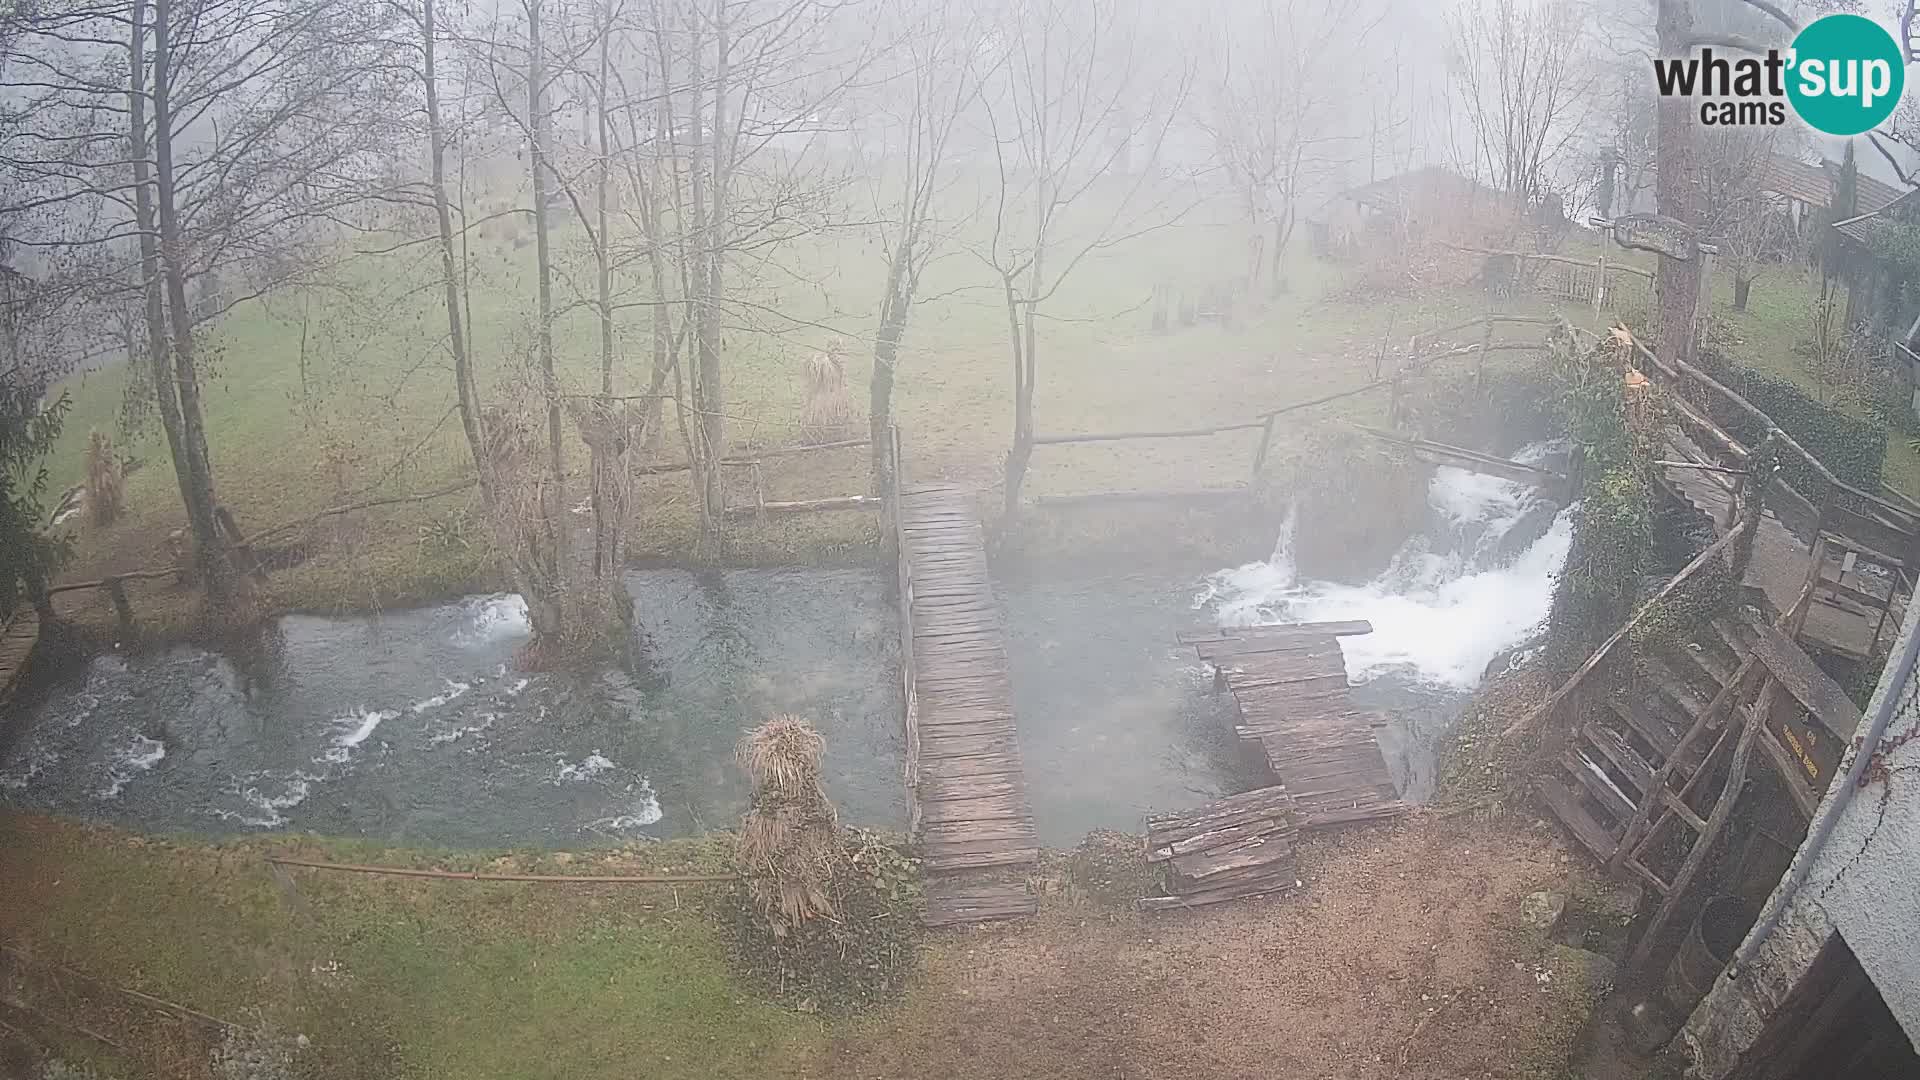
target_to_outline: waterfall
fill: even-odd
[[[1428,530],[1407,540],[1382,573],[1361,586],[1300,579],[1292,556],[1297,517],[1290,510],[1270,558],[1209,575],[1196,602],[1225,626],[1281,622],[1369,620],[1374,633],[1340,639],[1348,674],[1356,683],[1394,672],[1435,688],[1465,691],[1475,688],[1492,659],[1526,640],[1547,618],[1556,577],[1570,551],[1572,508],[1562,510],[1515,555],[1514,547],[1545,520],[1546,503],[1527,485],[1449,467],[1438,469],[1428,488]],[[1539,460],[1551,447],[1537,443],[1515,457]]]

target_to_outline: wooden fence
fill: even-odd
[[[919,805],[914,795],[918,790],[920,756],[917,681],[912,611],[913,597],[913,576],[899,508],[899,495],[906,484],[905,465],[898,426],[890,424],[886,488],[883,492],[884,535],[895,563],[897,612],[902,688],[902,720],[905,744],[904,779],[909,796],[910,831],[918,825]]]
[[[1550,326],[1562,321],[1555,317],[1490,314],[1410,336],[1391,372],[1385,371],[1390,351],[1383,349],[1366,383],[1255,413],[1252,419],[1198,427],[1154,430],[1035,435],[1034,447],[1157,440],[1209,438],[1241,431],[1261,431],[1249,463],[1248,482],[1228,487],[1205,487],[1171,490],[1126,490],[1067,495],[1042,495],[1033,500],[1040,506],[1122,501],[1183,501],[1247,496],[1266,464],[1281,417],[1310,410],[1344,400],[1384,390],[1389,394],[1389,415],[1397,415],[1406,381],[1443,361],[1473,356],[1476,378],[1482,374],[1485,356],[1504,351],[1539,351],[1540,341],[1516,342],[1494,341],[1498,328],[1505,326]],[[1479,341],[1447,344],[1443,340],[1461,331],[1480,330]]]

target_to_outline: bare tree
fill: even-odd
[[[374,153],[389,125],[378,107],[386,41],[378,13],[341,0],[289,6],[225,0],[80,0],[38,7],[21,21],[17,53],[0,78],[0,95],[20,103],[35,123],[0,150],[17,182],[2,196],[7,208],[57,208],[56,227],[25,242],[47,248],[94,250],[102,261],[120,260],[126,271],[101,275],[96,299],[139,295],[145,312],[147,360],[193,537],[197,572],[216,609],[231,599],[201,395],[208,362],[195,327],[280,282],[305,246],[336,236],[342,211],[375,191]]]
[[[1039,363],[1041,310],[1089,255],[1177,220],[1181,211],[1157,197],[1152,185],[1161,147],[1189,84],[1189,72],[1151,64],[1132,9],[1116,0],[1029,0],[1015,6],[994,44],[1002,63],[985,99],[996,151],[997,180],[990,242],[979,254],[994,272],[1007,317],[1014,383],[1013,439],[1005,470],[1005,510],[1016,515],[1034,438],[1033,401]],[[1135,142],[1145,142],[1143,159],[1132,156]]]
[[[1556,185],[1555,173],[1582,134],[1591,106],[1597,69],[1586,52],[1588,26],[1583,8],[1567,0],[1531,4],[1518,0],[1469,0],[1448,16],[1447,59],[1477,140],[1477,163],[1491,181],[1523,203],[1536,203]]]
[[[875,180],[876,217],[886,261],[885,283],[872,344],[873,368],[870,380],[869,415],[873,491],[888,490],[893,463],[889,451],[893,394],[901,345],[924,272],[950,237],[950,226],[943,222],[944,201],[949,199],[957,126],[968,109],[978,101],[984,70],[978,56],[985,34],[980,20],[935,7],[918,13],[889,52],[899,68],[879,82],[881,124],[874,125],[880,151],[866,162]],[[969,208],[960,208],[960,220],[971,219]]]
[[[1720,260],[1734,275],[1734,309],[1745,310],[1755,275],[1763,264],[1778,254],[1788,234],[1784,209],[1762,187],[1769,173],[1771,160],[1788,141],[1781,129],[1715,126],[1698,135],[1700,229],[1720,249]]]
[[[1260,5],[1218,4],[1211,13],[1208,44],[1217,62],[1205,84],[1201,123],[1211,136],[1216,157],[1230,176],[1248,224],[1247,286],[1250,291],[1265,277],[1270,289],[1280,291],[1283,252],[1293,232],[1304,195],[1317,188],[1353,156],[1359,120],[1348,115],[1351,103],[1368,96],[1362,86],[1367,42],[1387,16],[1385,6],[1341,0],[1278,0]],[[1378,126],[1368,129],[1377,142]]]

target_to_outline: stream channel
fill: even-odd
[[[684,835],[734,824],[747,794],[731,753],[742,731],[775,712],[804,715],[825,735],[827,787],[848,824],[904,826],[897,619],[882,569],[648,570],[629,573],[648,668],[640,674],[518,675],[511,658],[528,633],[523,603],[502,594],[368,617],[283,616],[245,652],[186,646],[94,657],[0,723],[0,802],[159,832],[210,834],[288,830],[430,846],[578,846]],[[1570,537],[1571,519],[1511,482],[1443,467],[1428,485],[1428,523],[1375,579],[1358,586],[1297,579],[1290,520],[1268,559],[1233,568],[1152,564],[1130,572],[1019,571],[995,582],[1004,615],[1023,759],[1042,843],[1068,847],[1092,828],[1139,829],[1143,812],[1184,807],[1255,783],[1231,745],[1231,705],[1175,633],[1225,624],[1366,618],[1376,632],[1341,640],[1357,702],[1391,717],[1380,737],[1397,783],[1416,802],[1432,792],[1436,757],[1488,663],[1525,641],[1545,617]]]

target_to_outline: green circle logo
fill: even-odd
[[[1805,27],[1793,42],[1787,93],[1800,118],[1817,130],[1835,136],[1856,136],[1884,122],[1898,105],[1904,86],[1904,54],[1894,38],[1876,22],[1855,14],[1826,15]]]

